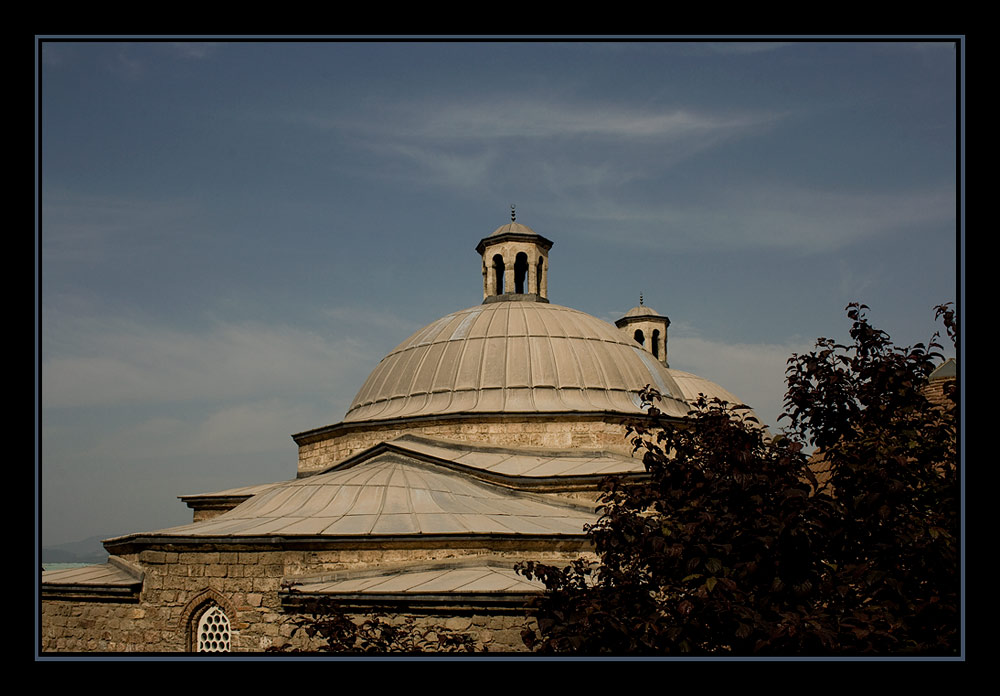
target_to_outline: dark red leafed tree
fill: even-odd
[[[745,407],[702,398],[682,423],[660,421],[653,389],[644,392],[653,422],[628,430],[636,452],[642,454],[649,478],[638,484],[610,478],[604,485],[598,522],[589,529],[598,562],[577,561],[564,569],[530,562],[518,565],[519,573],[544,580],[549,590],[534,608],[538,628],[524,631],[525,645],[539,652],[692,655],[951,655],[959,652],[959,511],[955,389],[947,388],[944,406],[924,396],[928,378],[941,359],[936,334],[928,344],[901,349],[868,321],[865,305],[849,305],[850,344],[820,338],[814,351],[788,360],[785,434],[771,438]],[[936,309],[952,342],[958,338],[954,312],[948,305]],[[804,445],[816,446],[820,456],[805,457]]]

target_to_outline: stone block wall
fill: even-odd
[[[41,635],[43,651],[72,652],[118,652],[157,651],[157,646],[169,641],[171,636],[152,628],[146,616],[148,609],[135,604],[99,601],[45,600],[42,605],[42,624]]]
[[[192,652],[192,635],[200,613],[217,604],[230,620],[232,652],[261,652],[289,641],[294,628],[288,620],[294,615],[279,598],[284,578],[413,562],[487,556],[511,564],[527,556],[523,550],[500,541],[490,548],[380,548],[374,543],[367,548],[312,550],[261,550],[205,551],[145,550],[122,557],[141,567],[145,576],[138,604],[115,601],[42,599],[42,651],[66,652]],[[443,608],[440,613],[414,613],[397,616],[399,620],[411,615],[420,626],[444,625],[456,630],[476,632],[482,645],[494,651],[523,651],[519,635],[527,620],[521,611],[477,611],[473,608],[454,614]],[[529,557],[552,561],[576,558],[579,548],[533,552]]]
[[[448,419],[382,424],[368,423],[356,428],[346,425],[322,437],[310,438],[299,446],[298,475],[318,472],[380,443],[408,434],[486,446],[507,447],[554,448],[565,450],[603,450],[628,455],[632,452],[621,418],[595,419],[566,418],[526,419],[500,417],[493,419],[478,418],[466,421]]]
[[[942,379],[933,379],[924,387],[922,391],[925,397],[934,404],[946,408],[950,408],[953,404],[950,399],[946,394],[946,387],[950,388],[955,382],[955,378],[944,378]]]

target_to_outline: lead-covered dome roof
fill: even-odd
[[[499,302],[480,305],[447,315],[413,334],[380,362],[356,396],[343,422],[351,422],[465,413],[616,412],[631,414],[642,412],[637,392],[649,383],[666,397],[658,407],[669,415],[683,416],[687,410],[681,390],[665,367],[615,327],[588,314],[558,305],[541,303]]]
[[[651,316],[656,317],[661,316],[654,310],[648,306],[640,305],[629,310],[624,316],[625,318]]]
[[[540,236],[532,228],[522,224],[513,221],[500,226],[490,235],[492,237],[507,234],[516,234]]]

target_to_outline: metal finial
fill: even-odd
[[[640,293],[639,302],[641,307],[643,304],[643,295],[644,294]]]
[[[511,212],[511,222],[515,222],[516,215],[515,210],[515,204],[511,204],[510,206]]]

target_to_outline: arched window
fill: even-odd
[[[542,280],[544,259],[540,257],[537,262],[536,275],[536,287],[535,291],[540,297],[542,294]]]
[[[644,346],[644,342],[645,338],[643,333],[641,329],[636,329],[634,333],[634,340],[640,344]]]
[[[660,332],[658,329],[654,329],[652,333],[651,340],[651,345],[652,353],[654,357],[659,358],[659,350]]]
[[[516,256],[514,265],[515,287],[516,294],[524,294],[525,290],[525,281],[527,277],[528,265],[527,255],[523,252],[519,252]]]
[[[504,278],[505,266],[503,258],[500,254],[496,254],[493,258],[493,264],[495,275],[496,294],[500,295],[504,293]]]
[[[185,649],[189,652],[232,652],[234,637],[238,642],[238,633],[234,636],[231,622],[237,615],[236,610],[226,598],[214,589],[206,588],[190,598],[181,613],[183,630],[185,637]]]
[[[196,652],[231,652],[231,638],[230,621],[219,605],[211,604],[198,620],[196,632]]]

